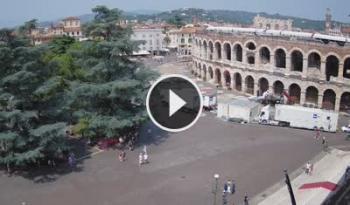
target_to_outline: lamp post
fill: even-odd
[[[287,170],[284,170],[285,176],[285,182],[287,185],[289,192],[291,200],[292,205],[296,205],[296,201],[294,195],[291,183],[290,184],[290,180]]]
[[[220,176],[218,175],[220,174],[214,174],[214,177],[215,183],[213,188],[214,200],[213,204],[216,205],[217,199],[218,185],[218,181]]]

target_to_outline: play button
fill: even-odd
[[[181,98],[177,95],[170,89],[169,92],[169,117],[170,117],[181,108],[185,105],[186,105],[186,102]]]
[[[191,127],[199,119],[202,109],[202,98],[201,93],[195,83],[187,77],[180,75],[169,75],[160,78],[153,84],[148,93],[146,101],[147,111],[149,116],[153,122],[155,124],[160,128],[167,131],[176,132],[183,131]]]

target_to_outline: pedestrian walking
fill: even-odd
[[[227,193],[228,189],[228,185],[229,184],[225,183],[224,182],[223,193]]]
[[[144,154],[147,154],[147,146],[145,145],[144,144],[143,149]]]
[[[311,163],[309,162],[307,162],[305,169],[305,173],[308,175],[310,175],[311,171]]]
[[[143,153],[143,163],[147,164],[148,162],[149,164],[149,157],[147,153]]]
[[[322,142],[323,150],[326,151],[328,147],[328,143],[325,136],[322,137]]]
[[[318,140],[320,139],[320,129],[318,128],[316,128],[316,132],[315,139]]]
[[[139,155],[139,166],[142,166],[143,162],[143,155],[141,152]]]
[[[227,183],[227,193],[233,194],[232,193],[232,184],[231,180],[228,180]]]
[[[247,193],[246,193],[244,197],[244,205],[249,205],[249,201]]]
[[[119,154],[118,159],[119,157],[119,161],[124,162],[126,158],[126,152],[125,151],[121,151]]]
[[[231,194],[234,194],[236,189],[236,186],[234,180],[231,180]]]

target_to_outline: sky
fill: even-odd
[[[94,6],[99,5],[106,5],[110,7],[117,8],[128,11],[140,10],[156,10],[163,11],[186,7],[187,8],[220,9],[238,10],[258,12],[265,12],[273,14],[277,13],[285,15],[310,18],[319,20],[324,19],[326,8],[330,8],[335,20],[346,22],[350,22],[350,0],[261,0],[170,0],[83,0],[0,0],[0,27],[12,26],[20,24],[28,20],[35,18],[41,21],[54,20],[68,16],[77,16],[89,13]]]

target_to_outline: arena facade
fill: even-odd
[[[224,89],[233,90],[250,95],[262,95],[267,89],[279,96],[285,92],[294,103],[312,107],[316,107],[338,111],[348,111],[350,107],[350,44],[346,38],[337,38],[320,34],[320,39],[316,39],[314,34],[310,33],[272,31],[268,33],[259,29],[259,34],[253,29],[239,30],[231,29],[227,32],[219,29],[207,29],[196,33],[193,43],[193,73],[204,80],[223,87]]]

